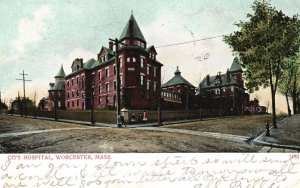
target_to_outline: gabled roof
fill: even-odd
[[[99,53],[100,55],[103,50],[105,53],[105,54],[109,54],[113,56],[114,55],[114,51],[106,47],[102,46],[101,50],[100,51]]]
[[[66,75],[63,68],[63,65],[61,65],[61,67],[57,74],[56,74],[55,78],[59,77],[64,78]]]
[[[155,55],[157,55],[157,53],[154,46],[152,44],[151,46],[147,48],[147,52],[148,51],[154,52]]]
[[[219,76],[218,75],[216,76],[210,76],[209,79],[209,86],[207,83],[207,78],[204,78],[199,85],[200,89],[204,89],[219,88],[220,86],[219,84],[217,84],[219,80]],[[227,77],[227,73],[223,74],[221,74],[221,82],[221,87],[228,86],[230,86],[238,84],[238,83],[235,77],[230,74],[230,78],[228,81]]]
[[[135,19],[133,15],[131,15],[130,18],[125,27],[123,30],[122,34],[120,35],[119,40],[121,41],[126,38],[133,38],[138,39],[144,42],[146,42],[144,37]],[[132,23],[132,33],[130,30],[130,26]]]
[[[231,66],[230,69],[231,72],[237,72],[241,71],[242,73],[242,67],[240,62],[238,58],[236,57],[235,57]]]
[[[196,88],[194,87],[196,86],[194,86],[189,82],[181,76],[181,72],[179,70],[177,65],[177,69],[174,74],[175,74],[174,77],[164,84],[163,83],[162,87],[168,87],[176,85],[186,85],[192,87]]]

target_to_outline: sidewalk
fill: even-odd
[[[292,150],[300,151],[300,115],[298,114],[299,115],[294,115],[290,117],[288,117],[277,123],[278,129],[274,128],[274,127],[270,129],[270,136],[266,136],[265,132],[253,140],[253,144],[267,146],[263,148],[261,152],[282,152],[283,149],[289,151],[289,149]]]

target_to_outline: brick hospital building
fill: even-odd
[[[114,44],[108,41],[108,47],[102,47],[97,55],[96,59],[91,59],[85,62],[80,58],[76,58],[73,62],[71,67],[72,71],[69,75],[65,76],[65,108],[68,110],[90,109],[93,105],[95,109],[112,108],[116,107],[116,91],[117,83],[115,58],[119,59],[120,67],[121,107],[125,107],[131,109],[152,109],[156,108],[160,94],[161,82],[161,68],[163,65],[156,59],[157,53],[154,46],[148,46],[146,41],[133,15],[131,15],[124,29],[119,38],[119,48],[116,58],[115,53]]]

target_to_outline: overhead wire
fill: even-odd
[[[171,44],[164,45],[158,46],[155,48],[160,48],[173,46],[185,44],[192,43],[200,41],[208,40],[221,37],[226,36],[224,35],[218,35],[220,36],[216,36],[204,38],[194,40],[182,42]]]

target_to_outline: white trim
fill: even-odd
[[[145,76],[145,74],[143,73],[141,73],[139,74]]]

